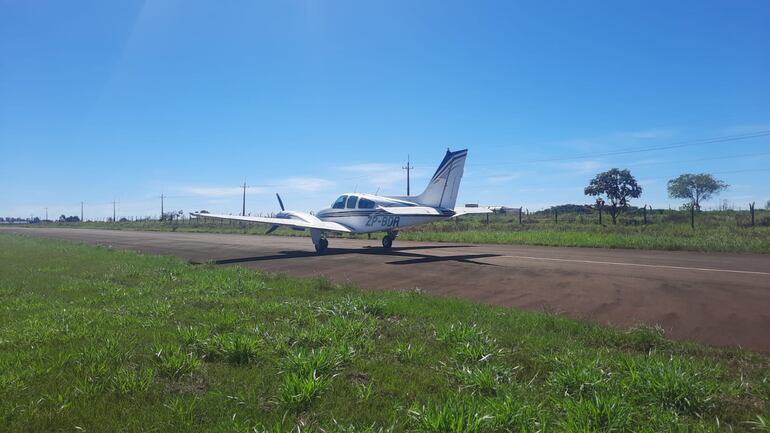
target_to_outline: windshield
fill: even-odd
[[[347,197],[348,196],[342,195],[344,196],[341,196],[333,203],[332,208],[337,209],[344,209]]]

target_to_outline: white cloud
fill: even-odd
[[[770,130],[770,123],[756,123],[758,124],[741,125],[737,125],[725,128],[723,128],[720,132],[727,135],[750,134]]]
[[[371,185],[375,185],[379,187],[389,187],[405,180],[405,174],[401,167],[393,164],[373,163],[361,163],[339,167],[343,171],[360,175],[350,180],[357,180],[360,178],[362,184],[365,183]]]
[[[642,130],[621,132],[613,135],[617,138],[622,139],[647,140],[652,139],[657,139],[670,138],[675,135],[676,131],[673,129],[656,128],[652,129],[648,129]]]
[[[513,172],[515,173],[489,176],[486,180],[490,183],[495,184],[503,183],[522,178],[524,175],[524,173],[518,172]]]
[[[337,184],[333,181],[321,178],[307,177],[293,177],[249,186],[246,193],[250,195],[278,192],[315,192],[331,188]],[[182,193],[188,194],[200,197],[213,198],[222,198],[238,196],[244,193],[242,187],[218,186],[190,186],[181,189]]]
[[[596,172],[606,166],[604,163],[593,160],[587,160],[583,161],[558,162],[547,164],[552,167],[560,170],[562,175],[566,171],[581,174]]]
[[[243,193],[243,189],[240,187],[220,187],[195,186],[191,187],[186,187],[182,189],[183,192],[189,194],[202,197],[226,197],[237,196]],[[254,192],[254,188],[250,188],[247,192]],[[261,190],[261,187],[256,189]]]
[[[278,188],[290,191],[315,192],[329,189],[335,186],[335,182],[327,179],[308,177],[292,177],[276,183],[272,185],[274,188]]]
[[[385,190],[395,188],[402,189],[406,182],[406,174],[400,165],[395,164],[375,163],[361,163],[337,167],[339,171],[350,173],[352,177],[341,178],[340,181],[345,180],[345,183],[351,185],[358,185],[358,191],[371,189],[373,193],[375,188],[380,189],[381,194]],[[411,181],[411,185],[419,187],[422,186],[420,181],[425,177],[426,170],[419,168],[414,168],[410,173]]]

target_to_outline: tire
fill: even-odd
[[[328,247],[328,240],[324,238],[319,240],[318,244],[315,245],[315,248],[316,252],[320,254],[324,252]]]
[[[382,240],[382,244],[383,248],[388,249],[392,248],[393,238],[389,236],[385,236]]]

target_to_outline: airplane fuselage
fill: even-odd
[[[405,207],[412,206],[418,208],[418,204],[401,197],[388,197],[357,193],[350,193],[340,196],[330,208],[323,209],[314,215],[321,220],[337,223],[350,228],[353,233],[366,233],[386,231],[393,232],[406,227],[450,218],[456,213],[450,209],[437,210],[437,215],[394,215],[382,209],[390,206]]]

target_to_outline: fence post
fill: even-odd
[[[522,222],[522,211],[523,207],[521,207],[520,206],[518,215],[519,219],[519,223],[521,226]]]
[[[486,213],[486,224],[488,227],[489,223],[489,213]]]
[[[603,204],[600,204],[599,207],[599,224],[602,225],[602,218]]]
[[[753,228],[755,225],[755,202],[752,202],[750,205],[751,219],[751,224]]]
[[[647,223],[647,205],[645,204],[643,208],[643,211],[644,225],[648,224]]]
[[[558,224],[558,210],[554,209],[555,224]]]
[[[691,206],[691,228],[694,229],[694,225],[695,207],[693,203]]]

